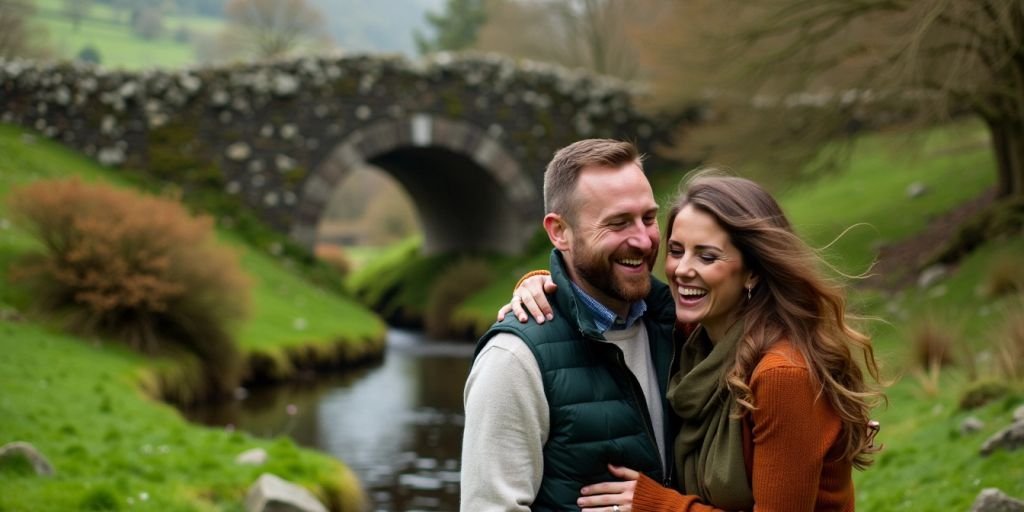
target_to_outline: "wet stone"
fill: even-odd
[[[1018,500],[1007,495],[998,489],[994,488],[986,488],[979,493],[971,507],[971,512],[1024,512],[1024,501]]]
[[[0,449],[0,465],[6,466],[21,463],[28,465],[35,474],[39,476],[52,476],[55,472],[53,466],[48,460],[35,446],[30,443],[21,441],[17,441],[3,445]]]
[[[321,503],[307,490],[270,473],[265,473],[250,487],[245,499],[245,511],[250,512],[327,512],[326,507]]]

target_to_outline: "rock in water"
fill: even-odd
[[[245,500],[245,508],[247,512],[328,512],[325,506],[316,499],[308,490],[269,473],[265,473],[250,487]]]

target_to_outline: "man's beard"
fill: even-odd
[[[626,302],[633,302],[644,298],[650,293],[650,269],[652,265],[649,256],[637,255],[627,255],[622,258],[641,258],[647,267],[648,272],[644,274],[639,274],[631,279],[625,278],[615,271],[613,260],[619,258],[614,256],[608,257],[593,252],[588,248],[580,244],[573,248],[574,257],[571,264],[580,278],[584,280],[594,288],[612,298]]]

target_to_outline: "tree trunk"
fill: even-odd
[[[989,129],[997,164],[997,170],[998,178],[996,191],[997,197],[1019,197],[1024,196],[1024,122],[1017,120],[988,120],[986,123]]]

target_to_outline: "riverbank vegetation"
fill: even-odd
[[[129,189],[127,174],[104,169],[90,160],[22,130],[0,124],[0,200],[0,261],[4,275],[0,294],[0,348],[6,356],[0,360],[0,417],[0,441],[31,441],[51,460],[57,472],[53,478],[38,478],[20,475],[17,468],[0,468],[0,510],[142,509],[147,510],[240,510],[244,490],[264,471],[274,472],[310,489],[335,510],[355,510],[362,497],[355,477],[344,465],[330,457],[301,449],[288,440],[257,440],[249,435],[193,426],[171,408],[152,399],[167,396],[184,402],[201,394],[201,369],[194,358],[151,358],[128,350],[125,345],[103,336],[74,337],[61,331],[59,321],[30,307],[33,298],[26,287],[11,284],[9,272],[14,263],[38,247],[36,240],[14,225],[5,202],[14,187],[49,178],[76,176],[86,183],[109,183]],[[240,266],[253,282],[249,318],[231,330],[239,345],[246,377],[255,381],[292,378],[317,367],[344,365],[381,355],[385,325],[373,314],[345,297],[313,285],[267,248],[247,246],[238,235],[221,228],[216,237],[240,253]],[[260,446],[269,452],[268,462],[260,467],[238,465],[233,461],[239,453]]]

